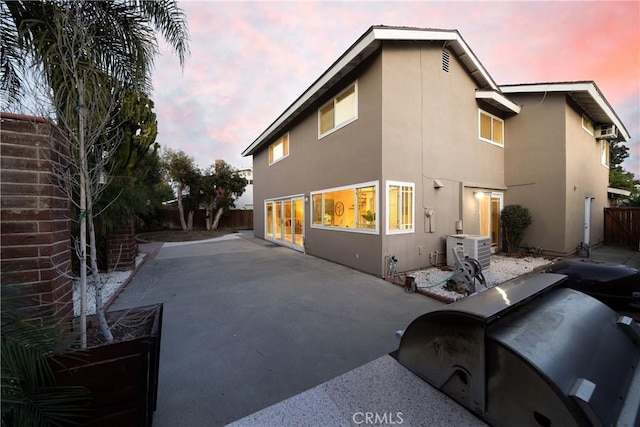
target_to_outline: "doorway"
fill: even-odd
[[[300,250],[304,249],[304,196],[295,196],[293,197],[283,198],[265,201],[265,232],[266,240],[270,240]]]
[[[499,247],[500,235],[500,214],[503,207],[503,193],[492,192],[487,194],[479,201],[480,208],[479,212],[480,228],[480,235],[485,236],[489,236],[491,239],[491,247],[492,253],[495,253]]]

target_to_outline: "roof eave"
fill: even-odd
[[[507,98],[503,95],[495,91],[485,91],[478,90],[476,93],[476,99],[480,99],[485,101],[505,112],[518,114],[521,110],[521,107]]]
[[[631,191],[612,187],[608,187],[607,190],[608,193],[619,195],[627,197],[631,195]]]
[[[369,30],[326,71],[289,107],[264,131],[260,135],[249,147],[242,152],[242,157],[254,154],[260,146],[273,132],[296,112],[299,113],[300,108],[306,103],[310,101],[313,96],[317,94],[320,89],[327,84],[332,85],[332,79],[335,79],[346,66],[351,63],[369,47],[373,46],[376,40],[374,31]]]
[[[468,71],[478,82],[482,89],[489,88],[499,93],[499,88],[457,31],[453,30],[437,30],[409,28],[373,26],[362,36],[335,62],[288,108],[241,153],[243,157],[253,155],[266,141],[275,136],[274,134],[282,130],[282,127],[292,120],[305,110],[308,105],[327,91],[341,77],[345,75],[375,51],[381,45],[382,41],[411,41],[443,41],[455,54],[458,59],[464,64]]]
[[[630,140],[630,136],[626,128],[595,83],[591,81],[585,82],[571,82],[549,83],[520,84],[516,85],[504,85],[499,87],[504,94],[523,93],[566,92],[576,100],[575,93],[583,93],[588,95],[597,106],[600,112],[605,114],[610,123],[616,125],[620,132],[620,136],[625,142]],[[588,107],[581,105],[586,111]],[[587,113],[593,113],[593,111],[587,111]]]

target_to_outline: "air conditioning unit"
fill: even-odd
[[[451,267],[455,267],[455,257],[453,253],[453,248],[457,246],[461,246],[465,257],[469,257],[477,260],[480,264],[483,270],[490,268],[491,242],[490,237],[485,236],[458,234],[459,235],[449,235],[446,240],[447,254],[447,265]]]
[[[618,131],[615,125],[601,125],[603,126],[598,126],[596,129],[596,138],[603,139],[610,139],[617,138],[618,136]]]

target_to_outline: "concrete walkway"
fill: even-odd
[[[592,250],[589,258],[594,260],[610,262],[612,263],[625,265],[636,269],[640,269],[640,251],[636,250],[615,247],[607,246],[601,246]]]
[[[411,294],[378,278],[248,236],[233,235],[224,239],[186,245],[164,245],[151,260],[147,260],[109,310],[164,302],[164,314],[158,399],[158,406],[154,416],[154,426],[207,426],[224,425],[303,392],[386,355],[397,349],[396,330],[403,329],[416,317],[443,304]]]

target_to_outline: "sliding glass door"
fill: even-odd
[[[299,249],[303,249],[304,243],[304,196],[296,196],[287,198],[265,201],[265,233],[267,240],[271,240]]]

